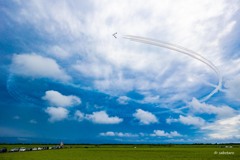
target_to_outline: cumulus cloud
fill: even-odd
[[[176,131],[174,131],[168,132],[170,133],[163,131],[165,130],[154,130],[153,132],[155,133],[151,134],[151,136],[164,137],[168,137],[169,138],[183,136]]]
[[[76,96],[72,95],[67,95],[69,96],[64,95],[57,91],[51,90],[45,92],[45,96],[41,97],[45,100],[48,101],[51,105],[59,107],[67,107],[81,104],[81,99]]]
[[[123,120],[123,119],[116,116],[112,116],[112,117],[107,114],[106,111],[93,112],[92,114],[86,114],[78,110],[77,110],[74,115],[74,118],[78,121],[80,122],[84,120],[87,120],[97,124],[117,124],[122,122]]]
[[[87,120],[89,120],[93,122],[93,123],[102,124],[117,124],[122,122],[123,120],[123,119],[116,116],[114,116],[112,117],[107,114],[106,111],[100,111],[98,112],[93,112],[92,114],[88,114],[85,116]]]
[[[206,124],[205,120],[199,117],[189,116],[191,115],[185,116],[180,115],[178,119],[170,118],[166,119],[166,123],[170,124],[174,122],[179,122],[185,125],[189,125],[198,126],[198,127],[202,126]]]
[[[98,134],[101,136],[116,137],[138,137],[138,135],[136,134],[129,133],[117,132],[107,131],[109,132],[105,132]]]
[[[240,139],[240,119],[240,115],[238,115],[228,118],[221,119],[217,120],[214,122],[202,127],[201,129],[207,132],[208,137],[214,139],[230,139],[235,138]]]
[[[148,125],[152,123],[157,123],[158,121],[157,117],[153,114],[151,112],[145,111],[141,109],[137,109],[135,113],[133,114],[133,118],[134,117],[139,120],[141,124]]]
[[[12,58],[11,71],[16,74],[37,78],[49,78],[62,81],[67,81],[71,79],[71,77],[65,73],[65,71],[59,66],[55,60],[50,58],[35,54],[15,54]]]
[[[191,102],[189,103],[190,111],[194,113],[200,113],[215,114],[219,116],[220,117],[229,117],[235,115],[236,115],[237,111],[232,108],[228,106],[223,106],[217,107],[213,105],[207,104],[204,102],[202,103],[197,100],[198,99],[193,98]]]
[[[66,109],[62,107],[49,107],[45,109],[45,111],[50,117],[48,120],[53,123],[54,122],[61,121],[67,118],[68,118],[69,111]]]

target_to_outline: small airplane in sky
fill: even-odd
[[[112,35],[116,38],[117,38],[116,34],[117,36],[117,32]]]

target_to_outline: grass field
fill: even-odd
[[[240,145],[233,145],[233,148],[222,148],[218,145],[73,145],[71,146],[64,146],[68,148],[52,150],[34,151],[25,152],[3,153],[0,154],[0,160],[159,160],[179,160],[183,159],[204,160],[209,160],[213,159],[220,160],[226,159],[227,160],[240,160]],[[31,147],[42,146],[40,145],[0,145],[0,148],[7,147],[8,149],[16,147]]]

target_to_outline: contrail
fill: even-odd
[[[123,38],[133,41],[156,46],[169,49],[189,56],[197,60],[202,62],[211,68],[216,74],[218,78],[218,83],[214,90],[213,90],[199,101],[203,102],[209,99],[210,98],[222,88],[222,78],[221,74],[216,66],[210,61],[205,58],[199,54],[195,52],[181,46],[157,40],[147,38],[143,37],[136,36],[130,35],[123,35]]]

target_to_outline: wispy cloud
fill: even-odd
[[[206,121],[200,117],[190,116],[191,115],[187,116],[184,116],[180,115],[178,119],[170,118],[166,119],[166,121],[169,125],[170,124],[174,122],[179,122],[185,125],[191,125],[199,127],[205,125],[206,123]]]
[[[174,2],[166,0],[159,0],[139,1],[135,0],[131,1],[126,0],[116,1],[105,0],[101,1],[67,1],[61,0],[57,3],[45,0],[25,3],[21,0],[7,2],[3,2],[9,4],[1,6],[0,13],[3,22],[0,28],[0,33],[9,36],[0,38],[1,44],[12,44],[1,47],[4,52],[9,53],[12,49],[10,69],[8,69],[10,75],[27,79],[34,79],[31,86],[35,93],[33,97],[41,103],[45,105],[43,114],[48,114],[50,123],[67,120],[74,120],[83,124],[90,120],[89,125],[100,128],[107,124],[114,124],[114,130],[108,130],[93,133],[99,138],[128,138],[136,136],[154,139],[170,139],[183,142],[188,140],[177,131],[168,128],[174,126],[186,128],[186,134],[191,138],[194,131],[204,133],[209,139],[226,139],[231,138],[237,140],[239,113],[237,104],[240,99],[239,89],[240,73],[240,58],[238,53],[239,33],[239,22],[238,13],[240,8],[238,0],[229,1],[225,0],[214,1],[202,0],[191,1],[181,0]],[[209,68],[203,64],[188,57],[165,49],[127,41],[121,37],[126,34],[148,37],[183,46],[188,49],[195,51],[216,65],[223,76],[223,87],[219,93],[204,103],[197,100],[209,93],[217,80]],[[26,92],[17,92],[17,89],[22,89],[23,84],[15,85],[16,78],[12,84],[11,93],[22,96],[18,99],[28,97]],[[158,130],[160,118],[158,115],[165,117],[170,115],[174,117],[166,119],[166,123],[161,121],[167,128],[163,130]],[[37,89],[35,83],[38,79],[46,82],[46,90]],[[146,133],[135,134],[138,127],[146,128]],[[45,123],[30,118],[28,123],[44,124]],[[119,131],[123,124],[132,131]],[[119,110],[125,114],[130,116],[125,119],[119,114]],[[140,126],[133,126],[132,121],[139,122]],[[180,113],[174,112],[183,107]],[[112,36],[116,31],[118,38]],[[104,106],[99,109],[93,106]],[[48,81],[55,85],[47,85]],[[4,129],[12,134],[12,130]],[[14,122],[21,117],[15,117]]]
[[[218,107],[213,105],[207,104],[203,102],[204,103],[199,102],[197,99],[193,98],[193,99],[189,104],[190,112],[203,114],[204,113],[211,114],[215,114],[219,117],[229,117],[233,116],[237,114],[237,111],[232,108],[228,106],[220,106]]]
[[[205,131],[209,138],[214,139],[234,139],[234,138],[239,141],[240,139],[240,127],[239,129],[240,123],[240,115],[237,115],[229,118],[225,118],[217,120],[214,122],[202,127],[201,129]]]
[[[228,80],[227,80],[225,84],[226,90],[226,96],[231,100],[238,101],[239,103],[240,99],[240,92],[239,94],[240,86],[240,73],[238,74],[233,78]]]
[[[77,110],[74,115],[74,118],[79,121],[83,121],[85,118],[85,114],[78,110]]]
[[[150,37],[161,37],[162,40],[178,43],[186,47],[191,46],[192,50],[199,51],[202,55],[215,62],[217,65],[221,65],[225,59],[221,59],[223,52],[220,44],[227,35],[232,34],[236,21],[232,19],[238,8],[234,3],[230,4],[222,0],[217,4],[205,1],[199,1],[196,3],[181,1],[176,2],[174,7],[165,1],[159,3],[158,1],[152,0],[147,5],[144,1],[136,2],[123,1],[119,2],[106,1],[105,3],[93,2],[76,2],[76,5],[94,7],[94,10],[78,10],[69,2],[62,1],[54,5],[50,2],[43,1],[39,2],[31,2],[27,5],[19,3],[19,9],[11,14],[21,13],[16,20],[19,23],[33,26],[47,39],[52,39],[47,35],[51,35],[58,39],[64,38],[70,47],[66,49],[66,44],[58,43],[49,49],[48,53],[52,52],[56,57],[69,57],[69,55],[74,55],[82,58],[76,58],[76,61],[70,61],[71,70],[72,69],[84,76],[92,78],[88,84],[94,84],[88,87],[108,93],[117,94],[116,91],[120,94],[134,90],[155,90],[156,94],[163,95],[175,91],[175,95],[185,93],[187,97],[191,98],[191,90],[197,89],[202,82],[198,79],[206,80],[210,72],[199,64],[180,56],[176,58],[175,54],[170,54],[166,51],[160,51],[164,54],[160,54],[155,50],[150,50],[146,51],[143,46],[138,46],[119,40],[113,39],[111,36],[113,32],[124,33],[130,33],[136,35],[144,35]],[[169,67],[173,67],[177,72],[166,78],[165,72]],[[79,40],[82,46],[86,45],[84,50],[75,42]],[[124,8],[131,8],[131,12],[126,12]],[[177,66],[172,64],[182,64],[182,66]],[[187,12],[182,12],[179,8],[183,9]],[[206,10],[212,11],[206,14]],[[135,17],[133,21],[129,17]],[[54,14],[62,12],[57,16]],[[141,51],[137,48],[143,47]],[[64,80],[70,78],[65,76]],[[140,80],[140,75],[144,75]],[[82,40],[83,35],[86,39]],[[88,41],[93,43],[89,45]],[[187,18],[190,14],[191,18]],[[211,26],[219,26],[214,28]],[[193,78],[195,76],[200,78]],[[145,23],[151,24],[150,26]]]

